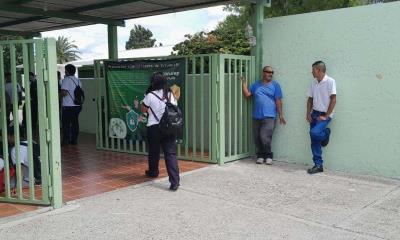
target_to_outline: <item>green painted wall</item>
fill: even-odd
[[[334,118],[330,126],[332,130],[331,142],[323,151],[325,165],[328,169],[400,178],[400,10],[400,2],[367,6],[268,19],[263,24],[264,47],[263,64],[274,66],[277,80],[281,83],[284,93],[284,111],[288,125],[277,127],[274,137],[273,146],[276,158],[302,164],[312,164],[308,125],[305,119],[306,103],[306,92],[312,79],[311,64],[318,59],[326,62],[328,74],[337,80],[337,104]]]

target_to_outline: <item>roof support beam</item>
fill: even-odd
[[[197,3],[192,5],[181,7],[174,7],[176,8],[171,7],[167,9],[163,10],[153,10],[145,12],[143,12],[134,16],[129,16],[129,19],[132,19],[144,17],[163,14],[174,13],[182,11],[192,10],[200,8],[204,8],[216,6],[228,3],[233,1],[226,1],[222,2],[218,0],[210,0],[210,1],[202,3]]]
[[[0,29],[0,35],[18,36],[31,37],[40,37],[41,35],[40,33],[34,32],[24,32],[16,31],[4,30]]]
[[[71,12],[56,11],[36,8],[26,7],[16,5],[8,4],[0,4],[0,9],[3,11],[13,12],[17,13],[30,14],[37,15],[45,17],[51,17],[58,18],[67,19],[86,22],[99,23],[116,26],[125,26],[125,22],[122,20],[118,20],[102,18],[98,17],[88,16],[78,14]]]
[[[13,26],[16,25],[28,22],[33,22],[38,21],[46,18],[40,16],[38,17],[33,17],[21,19],[7,22],[1,23],[0,24],[0,28],[3,27]]]
[[[78,13],[94,10],[110,7],[137,2],[142,1],[144,0],[111,0],[113,1],[102,2],[104,3],[93,4],[81,7],[70,9],[67,11]],[[31,17],[17,20],[3,23],[0,23],[0,28],[3,27],[12,26],[28,22],[32,22],[41,20],[49,18],[50,17],[38,16],[34,16],[36,17]],[[158,4],[153,2],[147,1],[149,3],[154,4]],[[19,0],[22,1],[29,1],[27,0]]]
[[[72,11],[77,12],[82,12],[99,9],[116,6],[130,3],[139,2],[143,0],[111,0],[113,1],[109,1],[101,3],[93,4],[85,6],[72,9]]]
[[[34,1],[35,0],[17,0],[11,3],[16,4],[18,4],[19,5],[27,3]]]

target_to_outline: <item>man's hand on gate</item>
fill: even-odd
[[[247,85],[247,83],[246,79],[242,76],[241,75],[240,80],[242,85],[246,85],[245,84]]]

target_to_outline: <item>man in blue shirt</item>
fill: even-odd
[[[272,154],[271,145],[276,118],[279,118],[279,124],[287,124],[283,116],[282,107],[282,92],[279,83],[273,79],[273,69],[269,66],[265,66],[263,69],[263,76],[262,80],[257,80],[248,88],[247,84],[244,78],[241,78],[243,94],[246,98],[253,97],[254,103],[254,107],[252,116],[253,118],[253,131],[257,154],[257,164],[261,164],[265,161],[267,165],[272,165],[273,152]]]

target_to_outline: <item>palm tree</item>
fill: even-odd
[[[80,53],[77,46],[74,43],[74,41],[70,41],[68,37],[60,36],[57,39],[56,43],[57,59],[57,63],[63,63],[80,59],[79,55]]]

